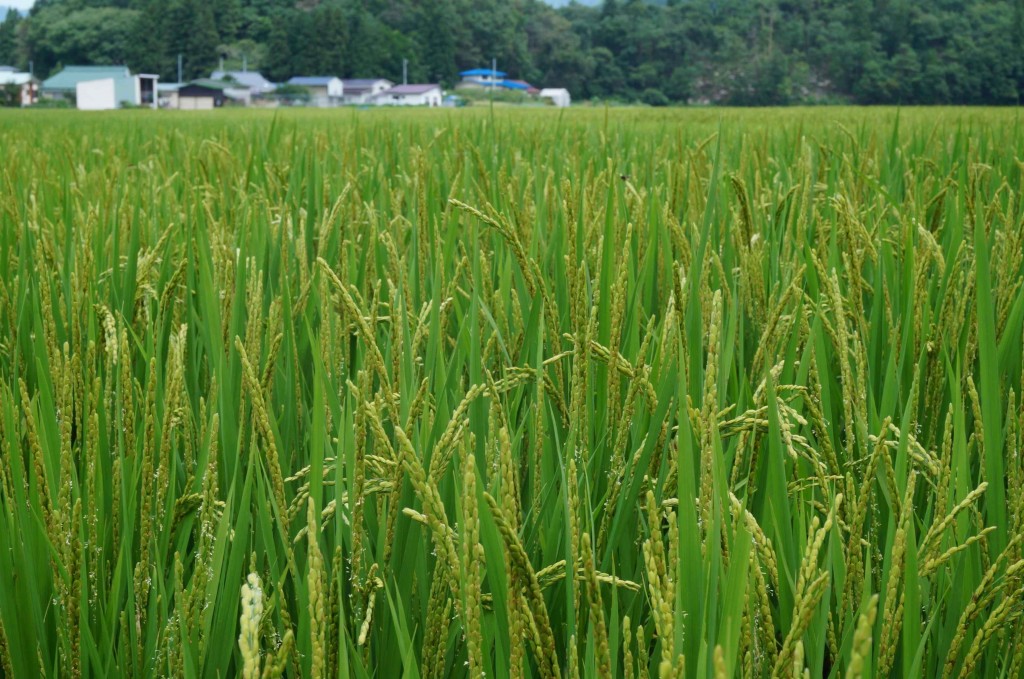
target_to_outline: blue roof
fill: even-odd
[[[505,72],[488,69],[483,69],[479,68],[460,72],[460,76],[464,77],[479,76],[492,76],[503,77],[507,75]]]
[[[298,76],[296,77],[292,77],[288,82],[288,84],[302,86],[324,87],[329,85],[336,78],[332,76],[312,76],[306,77]]]
[[[525,91],[531,87],[527,84],[508,80],[503,80],[497,83],[497,84],[508,89],[521,90]]]

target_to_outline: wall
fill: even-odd
[[[77,83],[76,91],[77,109],[82,110],[111,110],[117,108],[115,79],[110,78]]]

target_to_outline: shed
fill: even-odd
[[[158,106],[157,87],[159,76],[147,74],[100,78],[78,82],[76,86],[76,101],[78,110],[112,110],[126,106],[140,106],[154,108]]]
[[[209,80],[198,80],[184,85],[178,89],[178,109],[183,110],[211,110],[222,106],[231,99],[226,92],[230,89],[224,82]]]

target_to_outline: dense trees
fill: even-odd
[[[576,97],[657,103],[678,102],[756,105],[842,101],[865,103],[1018,103],[1024,90],[1024,0],[607,0],[602,3],[566,3],[557,9],[535,0],[39,0],[27,20],[12,13],[0,25],[0,61],[23,65],[31,58],[42,75],[61,64],[126,62],[133,68],[175,78],[177,54],[183,54],[185,78],[208,74],[221,58],[233,69],[244,60],[278,81],[297,74],[401,77],[403,58],[408,60],[410,79],[453,83],[460,69],[487,65],[496,57],[501,69],[541,85],[568,87]]]

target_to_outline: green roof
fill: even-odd
[[[129,69],[125,66],[68,66],[42,83],[42,90],[61,91],[73,91],[79,83],[108,78],[123,78],[130,75]]]
[[[190,82],[186,85],[194,85],[221,91],[228,89],[233,89],[244,88],[244,86],[220,80],[206,79],[198,79]]]

